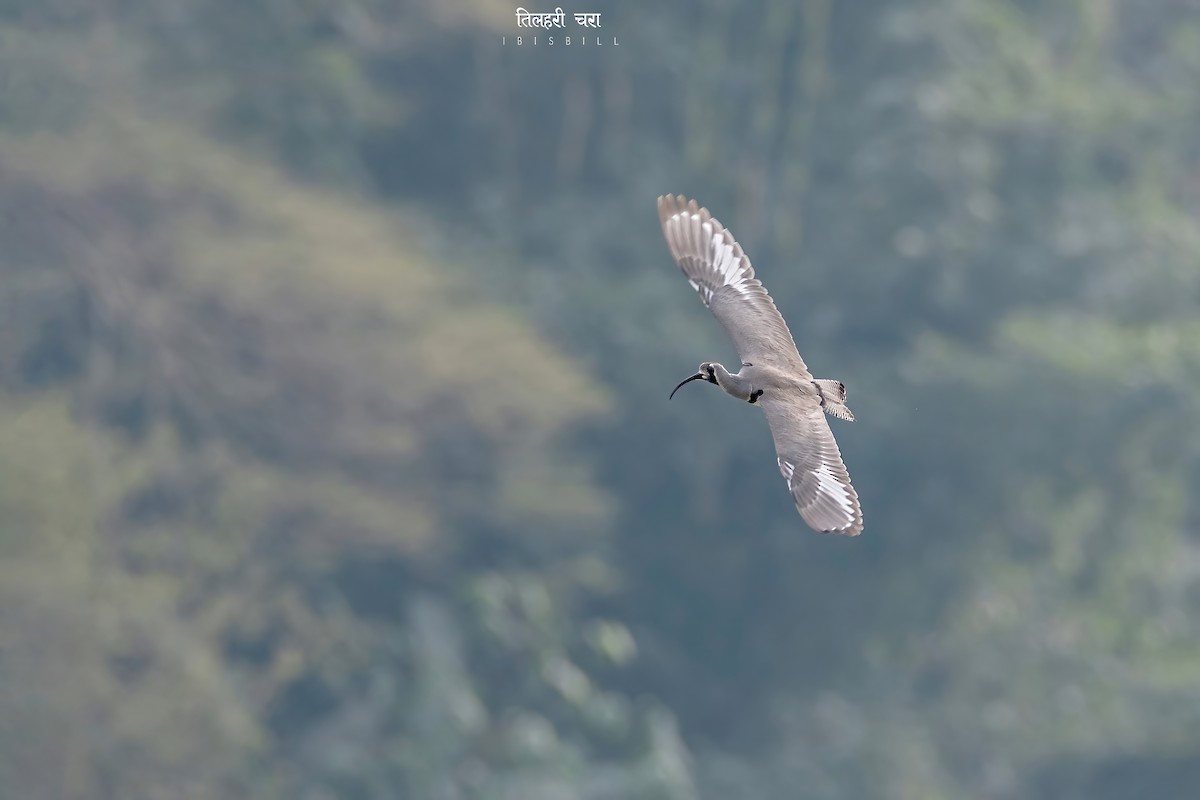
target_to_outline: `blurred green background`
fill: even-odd
[[[0,795],[14,798],[412,800],[881,800],[1186,798],[1200,795],[1200,13],[1196,0],[753,0],[749,3],[607,0],[564,9],[601,12],[606,47],[514,46],[514,5],[486,0],[0,0]],[[845,380],[858,422],[833,424],[865,508],[866,532],[856,540],[812,535],[789,501],[761,415],[704,386],[665,398],[700,360],[737,357],[668,257],[653,200],[666,191],[694,195],[735,231],[783,311],[814,374]]]

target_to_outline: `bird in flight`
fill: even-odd
[[[659,196],[658,211],[666,242],[682,273],[731,338],[741,359],[741,368],[734,374],[717,362],[701,362],[697,372],[677,385],[670,396],[692,380],[703,380],[718,385],[730,395],[764,409],[777,451],[777,463],[804,521],[816,531],[854,536],[862,532],[863,520],[859,501],[825,415],[853,422],[854,416],[846,405],[846,390],[841,381],[812,378],[785,322],[735,238],[708,210],[681,196]]]

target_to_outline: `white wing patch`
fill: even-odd
[[[782,473],[787,483],[789,490],[792,490],[792,480],[795,468],[793,464],[780,458],[777,458],[777,462]]]
[[[711,304],[717,289],[723,286],[729,287],[744,295],[749,295],[749,282],[752,273],[745,258],[736,244],[729,243],[725,231],[710,220],[705,221],[700,214],[683,213],[674,215],[666,224],[673,230],[680,241],[688,242],[688,238],[684,232],[685,221],[699,225],[702,239],[685,248],[692,251],[687,254],[701,263],[710,275],[698,280],[689,277],[689,283],[700,296],[706,306]]]
[[[734,247],[728,243],[723,231],[715,230],[712,222],[703,222],[702,229],[710,239],[709,263],[712,269],[720,278],[720,283],[735,289],[744,294],[746,290],[747,271],[743,260],[735,251]],[[692,215],[693,220],[699,222],[699,215]]]
[[[826,464],[821,464],[814,472],[817,478],[820,492],[830,497],[849,515],[853,516],[853,506],[847,489],[834,475]]]
[[[811,473],[817,478],[817,497],[823,496],[829,498],[844,512],[848,519],[853,520],[854,516],[854,503],[849,488],[838,480],[827,464],[821,464]],[[781,458],[777,458],[777,463],[790,491],[794,491],[795,465]],[[812,502],[817,502],[815,497]]]

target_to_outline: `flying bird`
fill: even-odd
[[[690,381],[703,380],[718,385],[730,395],[763,408],[777,451],[777,463],[804,521],[816,531],[854,536],[862,531],[863,521],[859,500],[825,415],[853,422],[854,416],[846,405],[846,389],[841,381],[812,378],[782,316],[755,273],[748,258],[730,232],[707,210],[681,196],[659,196],[658,213],[667,244],[682,273],[731,338],[742,361],[738,373],[731,373],[720,363],[704,361],[695,374],[678,383],[671,395]]]

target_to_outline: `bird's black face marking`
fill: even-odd
[[[757,401],[764,393],[762,389],[758,389],[751,393],[748,402],[751,404],[755,404]]]
[[[707,381],[713,384],[717,384],[717,380],[715,377],[715,372],[714,367],[710,364],[705,364],[705,370],[707,373]]]

